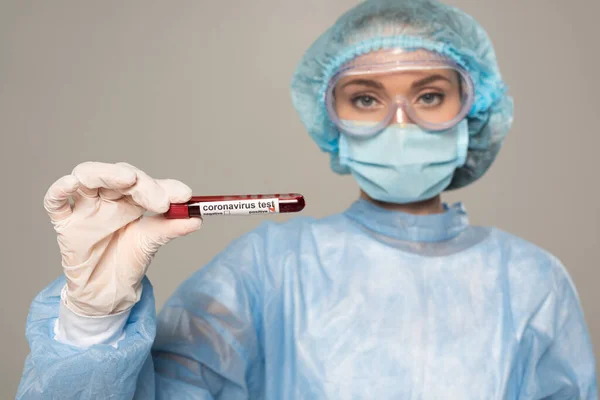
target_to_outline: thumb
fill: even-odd
[[[150,248],[146,249],[149,253],[153,253],[157,251],[159,247],[164,245],[176,238],[187,235],[200,229],[203,222],[201,218],[177,219],[168,219],[161,215],[154,215],[150,216],[144,216],[140,222],[139,228],[145,243]]]

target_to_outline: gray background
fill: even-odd
[[[299,122],[289,96],[289,82],[297,62],[311,42],[343,12],[355,4],[356,0],[252,1],[12,1],[0,0],[0,159],[2,219],[0,245],[1,284],[0,398],[14,397],[28,348],[24,333],[28,307],[35,294],[61,273],[60,258],[54,233],[42,207],[42,198],[49,185],[81,161],[130,162],[154,176],[181,179],[199,194],[267,192],[302,192],[309,202],[304,214],[320,217],[342,210],[357,197],[357,188],[351,178],[341,178],[329,171],[328,158],[315,147]],[[598,169],[600,93],[596,20],[600,7],[598,0],[503,0],[454,0],[449,2],[472,14],[488,31],[495,42],[502,72],[516,101],[516,122],[492,170],[477,184],[446,196],[446,201],[464,201],[474,224],[498,226],[550,250],[564,262],[577,285],[596,350],[600,354],[599,272],[600,246],[599,240]],[[160,307],[176,286],[236,237],[260,223],[261,217],[211,218],[200,232],[172,243],[159,252],[149,272]]]

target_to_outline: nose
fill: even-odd
[[[398,107],[394,118],[393,123],[402,124],[406,124],[410,122],[408,117],[403,108],[402,107]]]

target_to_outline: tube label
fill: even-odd
[[[249,215],[260,214],[279,213],[279,200],[276,198],[268,198],[264,199],[254,199],[226,201],[203,202],[191,204],[187,206],[198,206],[202,216],[219,215]]]

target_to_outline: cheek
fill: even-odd
[[[352,107],[349,107],[348,103],[343,103],[341,104],[337,104],[335,108],[337,114],[339,118],[344,119],[349,119],[349,117],[352,117],[354,113]]]
[[[344,119],[351,119],[355,114],[356,116],[356,111],[352,105],[350,100],[340,96],[336,96],[336,100],[334,103],[334,109],[339,118]]]
[[[461,110],[462,106],[462,102],[459,94],[457,93],[450,96],[446,99],[447,103],[445,108],[444,106],[444,110],[450,115],[452,115],[456,116]]]
[[[343,120],[364,121],[370,121],[374,118],[372,113],[362,112],[356,109],[350,102],[345,102],[335,107],[338,118]]]

